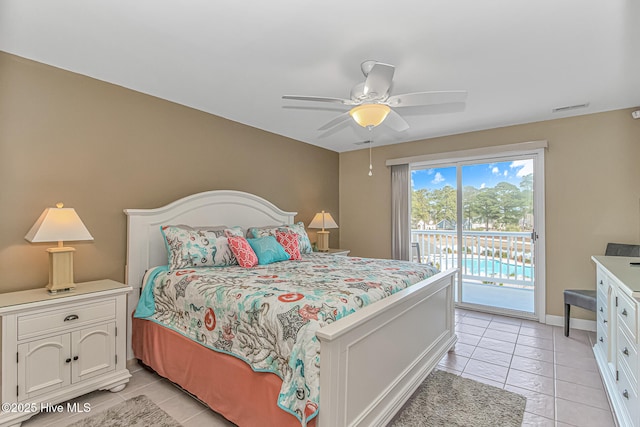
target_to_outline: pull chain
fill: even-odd
[[[372,134],[373,126],[368,126],[369,134],[370,134],[369,143],[369,169],[368,176],[373,176],[373,174],[372,169],[373,171],[372,162],[372,147],[373,141]]]

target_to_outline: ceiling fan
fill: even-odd
[[[418,92],[395,95],[390,95],[395,66],[371,60],[367,60],[360,65],[366,80],[351,89],[350,99],[312,96],[285,95],[281,98],[289,100],[320,102],[338,104],[351,107],[349,111],[342,114],[319,128],[321,131],[329,129],[352,118],[357,124],[370,130],[383,122],[392,129],[399,132],[407,130],[410,126],[393,108],[459,103],[465,102],[467,95],[467,91],[440,91]]]

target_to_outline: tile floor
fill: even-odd
[[[459,338],[455,348],[442,359],[438,368],[466,377],[525,395],[527,403],[523,426],[560,427],[574,426],[585,427],[593,426],[604,427],[615,425],[591,349],[595,334],[573,329],[570,338],[564,337],[562,328],[545,325],[530,321],[464,310],[456,310],[456,332]],[[65,426],[95,412],[104,410],[131,397],[145,394],[185,427],[197,426],[228,427],[233,425],[164,379],[133,364],[130,368],[133,376],[126,388],[120,394],[101,391],[91,393],[74,400],[80,403],[91,403],[92,412],[80,414],[58,413],[42,413],[23,423],[23,427],[54,426]]]
[[[615,426],[609,405],[591,347],[596,338],[595,333],[573,330],[568,338],[564,336],[563,328],[546,325],[531,321],[464,310],[456,310],[456,330],[458,341],[454,350],[445,355],[438,368],[469,378],[524,395],[528,398],[522,426],[560,427],[573,426],[587,427],[592,426],[602,427]]]

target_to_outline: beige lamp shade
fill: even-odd
[[[356,123],[363,127],[375,127],[382,123],[390,112],[390,107],[383,104],[362,104],[351,109],[349,113]]]
[[[326,231],[325,228],[338,228],[337,224],[330,214],[323,211],[321,213],[317,213],[309,225],[309,228],[321,229],[322,230],[317,232],[317,246],[318,250],[324,252],[329,250],[329,231]]]
[[[36,222],[25,236],[26,240],[33,243],[40,242],[84,241],[94,239],[73,208],[56,207],[45,209]]]
[[[324,230],[326,228],[339,228],[337,224],[333,218],[330,213],[326,213],[325,211],[320,212],[322,213],[317,213],[312,220],[308,228],[320,229]]]
[[[75,286],[73,279],[73,253],[75,249],[71,247],[63,247],[63,241],[82,241],[93,240],[93,238],[73,208],[64,208],[62,203],[58,203],[56,208],[46,208],[24,238],[30,242],[59,242],[57,247],[46,249],[49,254],[49,283],[47,287],[52,294],[60,290],[72,290]]]

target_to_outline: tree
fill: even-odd
[[[447,220],[454,224],[457,217],[456,211],[457,201],[456,189],[448,185],[441,189],[437,189],[432,192],[433,197],[431,205],[433,209],[434,222],[439,222],[443,220]]]
[[[411,208],[411,212],[412,226],[416,226],[421,219],[424,223],[428,223],[431,220],[429,212],[429,203],[430,193],[428,189],[421,189],[417,190],[413,190],[412,193]]]
[[[518,187],[512,184],[505,182],[500,182],[494,187],[495,201],[500,212],[499,221],[504,227],[513,226],[517,226],[520,218],[521,218],[522,204],[522,198],[521,193]]]
[[[485,230],[488,231],[490,222],[497,220],[500,216],[500,210],[496,203],[495,188],[482,188],[477,192],[472,205],[471,210],[475,216],[476,216],[485,223]]]
[[[529,224],[528,215],[533,214],[533,174],[528,174],[523,176],[519,185],[521,190],[522,204],[522,224],[524,228],[528,228],[533,224]]]
[[[474,218],[474,209],[473,207],[479,190],[472,186],[465,186],[463,189],[462,200],[463,204],[462,208],[463,216],[463,226],[467,229],[471,230]]]

